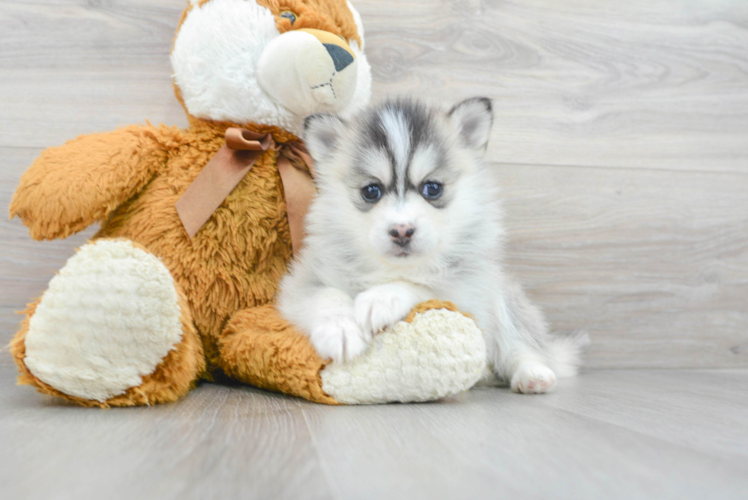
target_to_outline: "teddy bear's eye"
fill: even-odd
[[[288,11],[283,11],[279,13],[279,17],[287,19],[290,21],[291,25],[293,25],[297,18],[297,17],[293,12],[286,10]]]

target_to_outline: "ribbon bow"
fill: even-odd
[[[176,209],[184,227],[192,239],[251,168],[262,153],[272,149],[278,152],[277,165],[283,186],[286,201],[289,224],[294,255],[300,250],[303,238],[303,221],[309,205],[316,192],[311,176],[313,162],[305,147],[299,142],[277,145],[271,134],[261,134],[242,128],[227,128],[225,135],[225,143],[203,169],[176,203]]]

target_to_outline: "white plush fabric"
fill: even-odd
[[[486,348],[482,333],[472,320],[459,313],[441,309],[427,311],[416,316],[411,323],[399,322],[391,329],[375,336],[369,348],[363,355],[351,362],[330,364],[321,373],[324,391],[342,404],[368,404],[392,402],[415,402],[435,400],[467,390],[479,380],[485,368]]]
[[[200,6],[195,4],[188,14],[177,35],[171,57],[175,82],[180,89],[188,112],[199,118],[244,124],[249,122],[279,126],[297,135],[303,133],[303,120],[308,114],[320,111],[330,111],[329,105],[321,101],[318,106],[293,107],[293,100],[289,101],[290,108],[283,102],[265,92],[258,82],[258,62],[268,44],[281,35],[277,30],[275,19],[270,11],[253,0],[213,0]],[[366,58],[356,42],[351,42],[351,48],[356,55],[356,82],[352,97],[347,105],[335,110],[346,116],[367,104],[371,90],[371,72]],[[284,90],[288,96],[303,93],[290,87]],[[287,58],[275,61],[279,65],[290,64]],[[289,81],[283,80],[276,83],[288,85]]]
[[[289,128],[295,122],[293,113],[271,100],[258,85],[256,79],[256,66],[264,48],[271,40],[279,35],[272,12],[253,1],[237,0],[214,0],[201,6],[195,5],[188,14],[177,35],[171,57],[175,81],[180,89],[188,111],[198,118],[232,121],[242,123],[248,121],[248,117],[257,122],[277,125],[283,128]]]
[[[25,364],[36,377],[65,394],[102,402],[142,383],[141,377],[151,373],[182,337],[178,298],[172,277],[167,269],[154,255],[133,246],[128,240],[99,240],[82,247],[52,280],[31,320],[25,343],[26,353]]]
[[[257,81],[261,88],[277,102],[281,103],[296,114],[306,116],[320,111],[339,112],[348,105],[355,92],[358,73],[356,60],[340,71],[336,71],[335,65],[321,41],[307,31],[294,30],[277,37],[266,46],[258,62],[257,69]]]

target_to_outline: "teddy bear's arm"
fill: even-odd
[[[23,175],[10,204],[10,217],[19,216],[28,227],[32,237],[37,240],[63,238],[82,230],[94,222],[105,219],[116,208],[143,188],[165,163],[168,156],[167,143],[179,130],[175,128],[146,126],[131,126],[111,132],[86,135],[70,141],[59,147],[47,148]]]

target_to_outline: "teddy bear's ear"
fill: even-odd
[[[322,162],[329,160],[339,144],[339,140],[345,129],[346,123],[339,117],[331,114],[319,113],[307,117],[304,122],[304,141],[315,163]]]
[[[462,144],[468,148],[481,151],[485,150],[488,142],[493,121],[493,116],[492,105],[490,99],[483,97],[475,97],[463,101],[454,106],[448,113],[449,118],[458,131]]]

